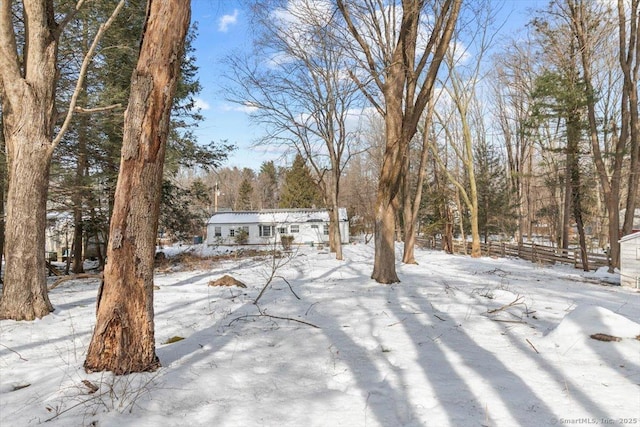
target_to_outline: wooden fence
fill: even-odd
[[[490,242],[486,243],[481,243],[481,252],[483,256],[508,257],[515,257],[531,261],[532,262],[546,264],[555,264],[557,263],[573,265],[575,268],[584,269],[579,249],[570,249],[566,250],[532,243],[513,244],[500,242]],[[588,262],[590,270],[595,270],[599,268],[608,266],[608,258],[606,254],[594,253],[587,253]],[[471,242],[453,241],[453,252],[457,254],[471,254]],[[419,238],[418,243],[420,246],[431,249],[442,249],[442,242],[438,239],[425,239]]]

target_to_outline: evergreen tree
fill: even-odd
[[[284,185],[282,189],[279,207],[284,208],[310,208],[317,207],[322,205],[322,196],[315,181],[312,176],[302,156],[298,154],[295,158],[292,167],[286,172]]]
[[[278,205],[279,194],[278,196],[278,173],[273,161],[266,161],[268,162],[263,162],[260,168],[260,172],[258,178],[260,189],[260,194],[259,194],[261,206],[262,208],[267,209],[276,208]]]
[[[515,206],[511,201],[506,171],[499,153],[496,149],[485,140],[481,140],[475,147],[476,176],[478,191],[478,201],[479,207],[478,220],[479,230],[486,244],[490,234],[501,233],[510,233],[515,230],[515,223],[516,215],[514,210]]]
[[[161,207],[158,230],[161,235],[173,237],[179,240],[188,240],[195,236],[203,235],[203,228],[209,215],[208,208],[211,204],[210,193],[202,181],[198,179],[194,180],[188,188],[184,188],[173,181],[164,179],[163,182]]]
[[[82,243],[91,239],[98,244],[98,257],[102,261],[108,238],[109,221],[113,204],[113,197],[120,159],[120,148],[122,143],[123,111],[128,101],[132,71],[137,59],[137,53],[145,11],[145,4],[130,4],[122,14],[125,18],[117,20],[105,38],[102,45],[110,47],[102,51],[86,81],[86,86],[80,107],[87,109],[105,105],[120,106],[98,114],[78,114],[54,160],[52,176],[57,177],[50,192],[57,210],[74,212],[74,273],[81,270]],[[224,160],[233,147],[224,142],[205,145],[199,144],[192,130],[202,119],[193,99],[202,89],[197,77],[193,43],[198,29],[194,23],[188,33],[172,112],[165,164],[160,225],[167,233],[180,238],[202,234],[201,226],[208,214],[191,208],[192,201],[200,197],[193,188],[180,186],[174,178],[181,167],[194,167],[213,168]],[[65,44],[69,57],[73,57],[75,37]],[[75,69],[70,65],[66,65],[66,74],[73,75]],[[86,143],[89,134],[92,142]]]
[[[252,205],[253,187],[250,180],[246,177],[244,177],[241,183],[238,194],[238,210],[252,210]]]

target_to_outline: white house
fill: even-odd
[[[246,244],[271,244],[280,242],[280,236],[293,236],[293,244],[313,244],[325,243],[329,242],[329,211],[321,209],[270,209],[272,210],[218,212],[213,214],[207,223],[207,233],[206,244],[211,245],[233,245],[241,243],[239,237],[246,233]],[[349,225],[346,208],[339,208],[339,221],[342,243],[349,243]]]
[[[620,241],[620,261],[621,285],[636,288],[640,288],[640,232],[636,232],[623,237]]]

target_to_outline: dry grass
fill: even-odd
[[[221,261],[254,258],[268,256],[273,256],[273,250],[246,249],[242,249],[231,253],[211,256],[200,256],[191,252],[184,252],[175,256],[170,257],[160,256],[156,256],[156,269],[160,272],[182,271],[209,270],[217,266]],[[280,257],[279,251],[276,251],[276,257]]]

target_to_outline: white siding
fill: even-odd
[[[274,240],[279,244],[281,235],[290,235],[294,237],[293,244],[328,243],[329,239],[328,231],[329,213],[325,210],[303,209],[293,210],[268,210],[256,212],[225,212],[214,214],[208,222],[207,227],[207,237],[206,244],[211,245],[232,245],[237,244],[234,234],[239,227],[247,227],[249,231],[248,244],[273,244]],[[349,226],[345,208],[340,210],[340,229],[343,243],[349,243]],[[260,227],[269,227],[273,227],[273,234],[269,237],[260,237]],[[221,236],[216,236],[216,226],[220,231]]]
[[[637,232],[624,237],[620,240],[621,252],[621,263],[620,267],[621,273],[621,285],[635,288],[640,287],[640,232]]]

